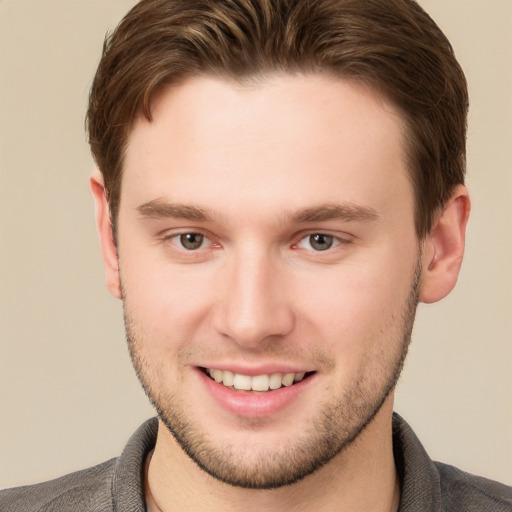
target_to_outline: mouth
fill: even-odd
[[[201,368],[202,371],[212,380],[226,387],[239,391],[267,392],[277,390],[283,387],[290,387],[310,377],[314,372],[280,373],[265,374],[252,376],[236,373],[227,370],[223,370],[212,368]]]

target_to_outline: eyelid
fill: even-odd
[[[202,234],[205,238],[212,239],[212,234],[207,230],[200,228],[192,226],[189,227],[185,226],[181,226],[179,227],[169,227],[160,231],[156,234],[158,238],[163,239],[170,239],[179,236],[187,234]]]
[[[312,249],[304,249],[320,254],[323,252],[327,253],[331,251],[337,247],[341,245],[346,245],[351,243],[355,237],[347,233],[342,234],[338,233],[337,234],[333,233],[328,230],[308,230],[307,232],[303,232],[298,235],[296,241],[292,246],[299,248],[299,244],[306,239],[314,235],[321,235],[333,238],[335,242],[331,247],[322,251]]]
[[[166,230],[158,234],[158,238],[163,242],[170,242],[177,248],[189,253],[196,252],[200,249],[188,250],[180,245],[179,242],[175,242],[180,236],[188,234],[199,234],[204,237],[204,241],[210,243],[205,247],[201,247],[201,249],[210,248],[221,248],[222,244],[215,241],[215,237],[207,230],[194,228],[178,228],[176,229]],[[292,248],[297,248],[302,241],[313,235],[322,235],[332,237],[336,243],[331,247],[323,252],[329,252],[340,245],[346,245],[352,243],[356,237],[348,233],[334,233],[329,230],[313,229],[301,232],[295,237],[295,240],[292,244]],[[319,253],[323,251],[316,251],[313,249],[304,249]]]
[[[162,242],[169,242],[179,250],[191,253],[199,251],[201,249],[206,249],[210,247],[216,247],[221,245],[216,243],[211,239],[214,238],[203,230],[191,228],[192,229],[184,229],[182,228],[177,230],[168,230],[161,233],[159,237]],[[206,247],[201,246],[197,249],[193,250],[188,249],[188,250],[179,243],[179,239],[182,235],[192,234],[201,235],[203,238],[203,243],[207,242],[206,243]]]

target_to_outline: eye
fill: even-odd
[[[184,233],[175,237],[179,242],[180,245],[185,249],[191,251],[196,250],[200,248],[205,244],[206,240],[205,236],[199,233]]]
[[[339,239],[331,235],[326,234],[322,233],[314,233],[307,236],[300,240],[298,247],[305,249],[317,251],[325,251],[340,243]]]

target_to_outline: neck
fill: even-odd
[[[149,512],[167,512],[204,509],[214,512],[281,510],[281,512],[311,510],[322,512],[331,510],[357,512],[397,512],[400,490],[393,457],[391,417],[392,411],[392,397],[389,398],[374,419],[354,442],[318,471],[295,484],[272,490],[254,490],[235,487],[222,483],[204,472],[182,451],[164,425],[160,424],[155,450],[148,459],[146,466],[145,493]]]

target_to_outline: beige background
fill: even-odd
[[[131,433],[143,419],[153,414],[135,378],[125,348],[120,305],[105,291],[88,184],[92,163],[84,137],[83,120],[88,89],[105,33],[132,4],[134,0],[0,0],[0,487],[35,482],[96,463],[117,455]],[[472,101],[469,142],[469,186],[474,200],[465,265],[456,291],[441,304],[420,308],[412,349],[398,393],[396,409],[408,419],[433,457],[512,484],[512,150],[512,0],[422,0],[426,7],[451,39],[469,79]]]

